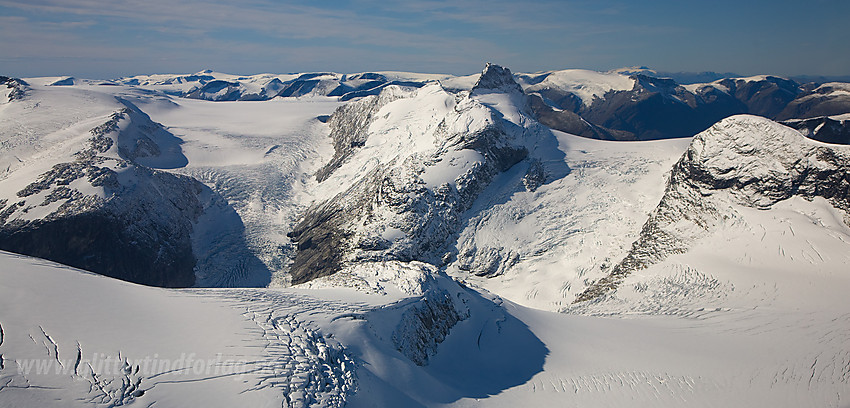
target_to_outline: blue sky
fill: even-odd
[[[186,73],[208,69],[241,74],[317,71],[356,72],[374,70],[394,70],[462,74],[478,72],[488,60],[521,72],[571,68],[605,70],[627,66],[647,66],[662,71],[708,71],[789,75],[850,75],[850,0],[768,1],[761,0],[713,1],[670,0],[620,1],[582,1],[426,0],[413,2],[364,0],[309,2],[250,0],[236,2],[179,0],[38,0],[16,1],[0,0],[0,76],[72,75],[93,78],[106,78],[145,73]]]

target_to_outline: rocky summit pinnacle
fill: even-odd
[[[509,69],[488,62],[485,67],[480,77],[472,89],[473,93],[480,90],[496,90],[504,92],[509,92],[514,90],[522,92],[521,86],[514,80],[513,75]]]

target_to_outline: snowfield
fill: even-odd
[[[194,283],[180,290],[134,284],[37,258],[0,251],[0,407],[220,407],[481,407],[551,406],[602,407],[850,407],[850,228],[847,147],[817,142],[766,118],[732,116],[693,138],[638,142],[600,141],[549,130],[533,119],[526,96],[507,71],[487,67],[484,78],[390,72],[346,76],[333,73],[238,76],[205,71],[189,75],[148,75],[103,82],[62,77],[28,78],[24,96],[15,100],[0,84],[0,220],[4,226],[61,217],[74,200],[98,202],[128,196],[114,213],[147,214],[194,254]],[[584,105],[612,90],[631,90],[635,81],[622,74],[570,70],[516,75],[523,88],[575,93]],[[323,245],[341,253],[338,271],[293,287],[290,273],[298,253]],[[241,96],[268,93],[299,78],[310,83],[300,95],[263,100],[213,101],[238,88]],[[343,238],[325,243],[290,238],[312,213],[316,224],[334,219],[336,230],[314,234],[317,240],[339,232]],[[69,164],[113,170],[118,184],[100,183],[96,177],[53,173]],[[339,86],[376,92],[347,101],[324,91]],[[360,89],[374,74],[398,83],[422,82],[421,86],[387,85]],[[210,94],[178,98],[212,81],[232,82],[233,89],[206,87]]]
[[[595,99],[602,99],[608,91],[629,91],[635,86],[635,80],[626,75],[614,72],[606,73],[577,69],[530,74],[524,74],[519,77],[519,82],[528,93],[552,89],[564,92],[571,92],[579,97],[583,105],[591,105]]]
[[[177,406],[452,406],[624,406],[844,406],[842,398],[849,391],[846,340],[850,330],[850,312],[842,306],[848,277],[819,274],[818,280],[804,278],[788,268],[759,276],[739,276],[752,271],[728,258],[703,249],[693,267],[659,265],[656,277],[637,276],[622,298],[605,300],[580,312],[588,316],[540,311],[461,287],[438,274],[423,289],[442,288],[465,303],[469,315],[450,331],[427,366],[417,366],[401,352],[391,338],[405,320],[405,311],[422,301],[415,290],[395,287],[383,281],[384,293],[365,294],[352,289],[260,289],[170,290],[138,286],[3,252],[0,285],[3,368],[0,372],[0,404],[4,406],[112,406],[124,403]],[[38,363],[50,369],[39,373]],[[712,268],[717,264],[738,268]],[[712,278],[700,270],[719,274]]]

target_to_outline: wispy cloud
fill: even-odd
[[[739,17],[727,19],[712,6],[686,6],[675,0],[639,3],[616,0],[542,0],[531,2],[500,0],[424,0],[415,2],[395,0],[330,0],[323,2],[260,0],[202,0],[0,0],[0,36],[9,40],[0,42],[0,71],[26,66],[25,58],[48,58],[72,60],[82,55],[91,60],[88,71],[95,74],[145,69],[155,63],[163,70],[232,66],[240,72],[253,71],[405,69],[460,73],[474,73],[485,60],[504,63],[519,71],[576,67],[608,69],[623,65],[646,64],[662,69],[713,69],[722,60],[734,71],[734,58],[717,59],[733,48],[737,56],[779,49],[790,41],[788,32],[773,28],[768,22],[783,16],[777,8],[766,8],[776,15],[756,21]],[[817,43],[825,38],[847,38],[848,25],[810,22],[810,30],[798,30],[793,33]],[[847,67],[850,57],[832,57],[820,66]],[[827,52],[815,47],[806,48],[807,55],[822,56]],[[751,34],[758,23],[760,31],[769,30],[775,37]],[[822,27],[833,27],[829,36],[812,34]],[[770,48],[755,43],[754,38],[769,42]],[[713,11],[715,20],[699,16]],[[770,57],[751,63],[767,65]],[[29,64],[40,69],[49,69],[45,64]],[[717,21],[739,26],[715,26]],[[53,69],[69,69],[67,65],[56,65]],[[753,0],[768,5],[770,0]],[[757,8],[749,3],[738,6]]]

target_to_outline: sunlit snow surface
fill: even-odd
[[[751,407],[848,406],[850,387],[850,273],[850,234],[845,215],[823,200],[789,199],[764,211],[733,205],[736,215],[693,244],[690,250],[629,276],[617,291],[589,303],[572,305],[573,297],[625,255],[647,217],[662,196],[670,168],[686,148],[690,140],[627,143],[595,141],[556,132],[549,167],[567,169],[532,192],[517,187],[523,175],[508,171],[498,176],[472,208],[457,244],[514,251],[517,263],[504,274],[490,279],[468,275],[449,263],[445,273],[424,264],[381,263],[354,267],[300,288],[167,290],[133,285],[39,260],[0,252],[0,407],[118,406],[355,406],[556,406]],[[326,126],[316,117],[330,114],[341,102],[323,97],[233,103],[180,99],[131,87],[95,86],[45,87],[58,79],[31,80],[31,98],[0,106],[3,182],[22,186],[42,172],[37,163],[63,154],[63,147],[121,107],[114,95],[132,102],[180,140],[188,165],[168,171],[194,176],[225,198],[239,219],[220,219],[225,226],[243,223],[231,233],[243,235],[257,263],[247,264],[276,284],[283,284],[290,245],[286,234],[304,207],[324,198],[311,175],[333,155]],[[412,345],[396,338],[410,310],[435,294],[448,294],[466,316],[454,326],[425,366],[416,365],[399,350]],[[381,120],[403,132],[403,123],[427,123],[429,112],[405,122],[399,115],[417,112],[402,101]],[[196,248],[214,252],[222,230],[196,230]],[[512,118],[510,102],[494,96],[485,102]],[[452,174],[437,167],[425,178],[436,184]],[[371,140],[366,149],[398,140]]]

